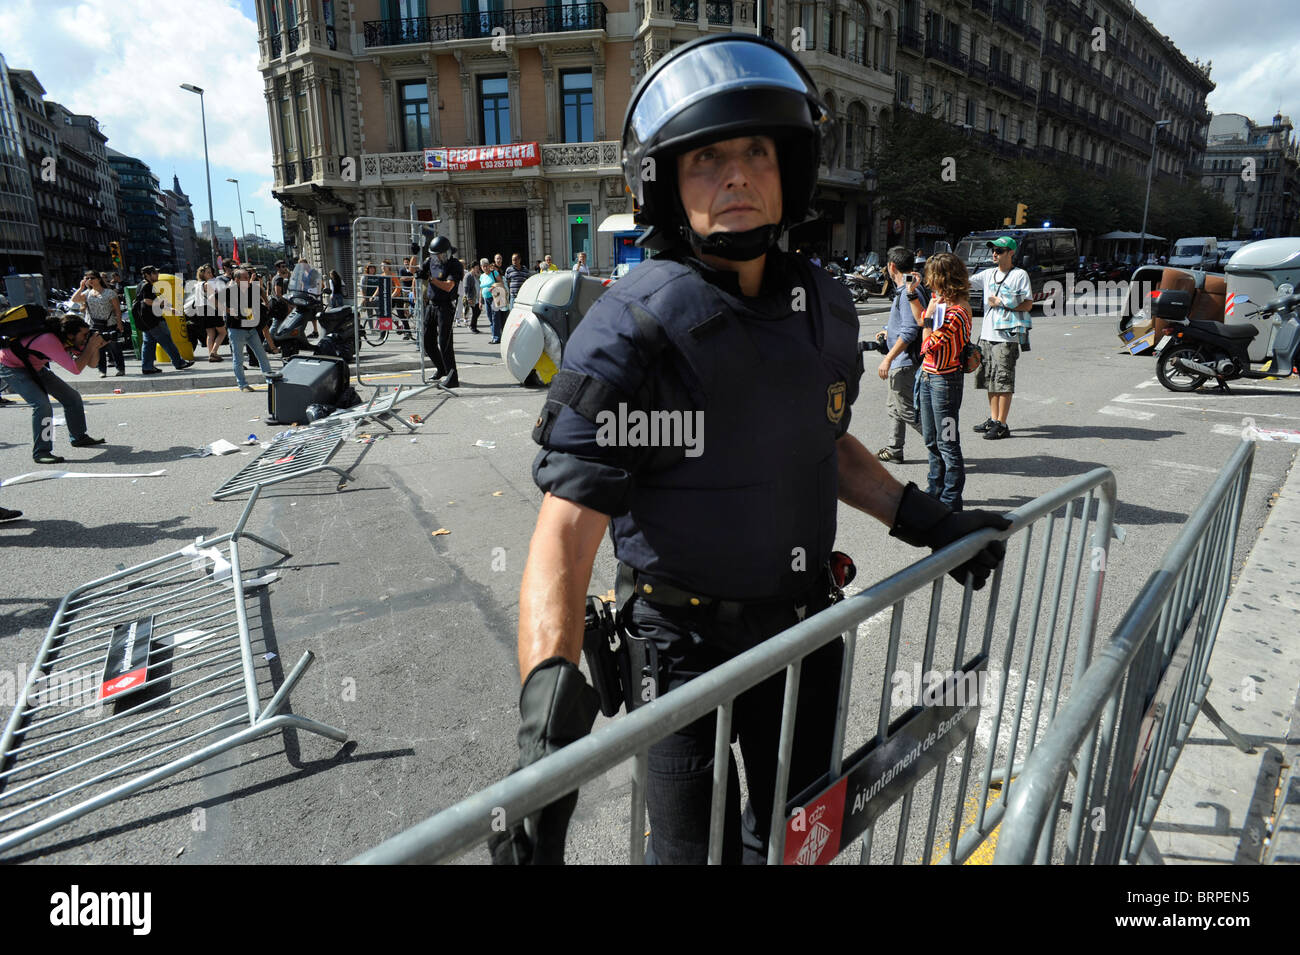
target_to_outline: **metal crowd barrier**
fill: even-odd
[[[346,732],[281,710],[314,658],[306,652],[265,705],[260,684],[268,682],[267,666],[255,660],[249,624],[248,593],[270,580],[246,580],[241,565],[241,543],[246,538],[288,558],[289,552],[243,529],[260,492],[256,487],[233,531],[79,586],[62,599],[0,741],[0,853],[10,849],[244,743],[286,728],[298,728],[346,743]]]
[[[784,670],[786,678],[768,862],[827,862],[860,839],[860,861],[963,862],[979,849],[1001,821],[1019,762],[1034,751],[1040,727],[1050,722],[1065,689],[1065,665],[1082,674],[1089,662],[1113,522],[1115,479],[1109,469],[1097,469],[1011,512],[1012,529],[973,534],[799,624],[538,762],[421,822],[353,860],[360,863],[446,862],[629,759],[634,761],[628,841],[630,862],[644,862],[648,747],[716,710],[715,767],[708,859],[720,862],[732,714],[736,697]],[[787,789],[802,659],[842,635],[843,667],[830,763],[820,782],[793,801]],[[985,607],[981,638],[968,640],[975,600],[969,580],[947,608],[942,602],[946,574],[998,537],[1009,539],[1008,555],[979,596]],[[945,657],[951,659],[942,706],[895,698],[898,673],[906,673],[908,662],[926,672]],[[981,690],[973,701],[962,697],[961,683],[984,672],[996,656],[1008,678],[1018,662],[1020,680],[1000,679],[995,703],[981,711]],[[859,627],[886,609],[892,611],[885,647],[860,642]],[[866,716],[851,707],[856,651],[869,671]],[[904,628],[905,603],[914,599],[924,613],[924,632]],[[988,733],[982,767],[976,768],[974,745],[980,730]],[[998,614],[1008,573],[1014,581],[1005,621]],[[843,750],[851,732],[867,741],[848,758]],[[924,837],[912,822],[917,807],[924,818]],[[872,851],[879,830],[884,853]],[[1089,559],[1086,584],[1080,585],[1085,558]]]
[[[433,385],[411,386],[398,385],[391,389],[387,386],[376,386],[376,391],[369,401],[360,407],[338,411],[320,420],[316,424],[329,424],[353,421],[360,423],[370,421],[383,427],[391,433],[395,430],[385,419],[391,418],[407,429],[408,433],[416,430],[415,426],[396,412],[397,405],[401,402],[430,390]]]
[[[337,451],[356,429],[361,419],[355,416],[336,420],[325,418],[309,426],[293,430],[276,439],[255,458],[220,486],[212,495],[212,500],[222,500],[251,490],[284,482],[325,470],[332,471],[339,475],[339,489],[351,478],[351,469],[342,469],[330,463]]]
[[[1067,864],[1110,864],[1160,861],[1158,852],[1148,841],[1150,827],[1188,735],[1200,711],[1242,752],[1251,753],[1251,745],[1223,720],[1205,698],[1211,682],[1207,670],[1230,589],[1235,542],[1255,451],[1254,442],[1245,441],[1236,451],[1117,627],[1114,635],[1079,682],[1071,698],[1024,768],[997,847],[995,862],[1004,864],[1063,862]],[[1072,785],[1065,775],[1071,766],[1078,775]],[[1068,821],[1064,838],[1057,836],[1060,822]]]
[[[404,320],[410,323],[412,339],[418,352],[422,383],[432,385],[424,343],[424,292],[420,282],[411,279],[402,279],[402,286],[406,299],[398,306],[391,295],[392,276],[382,275],[383,260],[391,261],[394,277],[413,254],[412,247],[421,245],[420,227],[435,223],[408,219],[395,219],[372,217],[359,217],[353,221],[351,228],[353,274],[355,373],[357,385],[370,385],[362,379],[361,325],[363,321],[390,321],[390,332],[399,332],[397,323]],[[378,279],[380,284],[376,307],[363,311],[367,279]],[[376,265],[376,276],[365,276],[364,271],[367,265]],[[405,318],[395,314],[399,308],[406,313]]]

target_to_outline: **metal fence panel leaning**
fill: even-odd
[[[650,745],[713,711],[718,714],[715,752],[726,754],[733,705],[738,695],[785,670],[786,688],[768,862],[827,863],[856,843],[860,862],[963,862],[979,850],[1002,819],[1019,767],[1053,718],[1076,673],[1084,672],[1090,658],[1113,523],[1115,480],[1109,469],[1097,469],[1011,512],[1012,528],[1000,534],[989,529],[967,537],[845,600],[570,745],[410,828],[353,860],[360,863],[448,862],[502,829],[631,759],[631,812],[625,842],[632,864],[644,861],[647,752]],[[843,636],[844,666],[830,763],[821,782],[802,795],[786,793],[801,660]],[[1009,539],[1007,558],[978,595],[967,582],[952,600],[943,601],[947,573],[998,536]],[[721,859],[722,815],[729,770],[726,758],[715,760],[709,860]],[[871,632],[889,610],[888,636]],[[866,688],[855,701],[854,682]]]
[[[243,530],[260,491],[256,487],[234,531],[76,587],[62,600],[0,740],[0,853],[253,739],[293,726],[346,743],[344,731],[280,710],[314,658],[306,652],[264,706],[261,699],[272,678],[272,663],[255,657],[250,626],[249,594],[270,580],[249,581],[241,568],[240,543],[247,538],[288,558],[288,551]]]
[[[394,219],[371,217],[358,217],[351,224],[351,259],[353,266],[349,282],[354,308],[355,377],[358,385],[363,385],[361,344],[363,322],[377,331],[408,331],[418,353],[423,384],[431,384],[424,342],[424,290],[415,278],[399,276],[399,271],[413,254],[418,257],[421,240],[420,227],[433,224],[412,219]],[[364,269],[372,264],[376,269],[375,275],[367,276]],[[391,265],[391,274],[385,274],[383,263],[386,259]]]
[[[336,420],[325,418],[309,426],[292,430],[275,439],[255,458],[220,486],[212,495],[213,500],[220,500],[258,488],[284,482],[328,469],[339,475],[339,489],[349,480],[351,468],[344,470],[330,463],[342,444],[356,429],[361,418],[353,415]]]
[[[1159,860],[1148,840],[1149,829],[1186,739],[1201,710],[1241,752],[1251,752],[1250,744],[1226,723],[1205,699],[1210,683],[1207,671],[1230,587],[1235,542],[1255,450],[1254,442],[1243,440],[1136,599],[1027,764],[1017,786],[995,857],[999,864],[1047,863],[1112,864]],[[1067,767],[1078,774],[1073,786],[1066,777]],[[1064,835],[1056,831],[1062,821],[1067,822]],[[1068,819],[1061,807],[1069,800]]]

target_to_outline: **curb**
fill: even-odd
[[[1300,693],[1299,691],[1290,716],[1290,724],[1283,755],[1284,765],[1274,808],[1272,830],[1268,847],[1263,860],[1264,864],[1300,865]]]

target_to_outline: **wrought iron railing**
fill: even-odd
[[[283,45],[282,37],[278,32],[270,37],[270,50],[272,58],[277,58],[281,56]]]
[[[672,19],[676,21],[691,22],[696,22],[698,19],[698,5],[697,0],[671,0],[671,11]]]
[[[935,58],[955,67],[960,70],[965,71],[967,66],[967,56],[961,53],[959,49],[941,41],[933,39],[926,39],[925,52],[927,57]]]
[[[733,6],[731,0],[706,0],[706,17],[709,24],[718,25],[731,25],[733,21]]]
[[[919,30],[908,27],[900,27],[898,31],[898,41],[900,48],[910,49],[919,54],[923,52],[924,44],[924,38]]]
[[[606,25],[607,8],[602,2],[572,5],[531,7],[519,9],[445,15],[432,17],[366,21],[363,27],[365,47],[376,47],[491,37],[498,28],[506,35],[520,36],[586,30],[604,30]]]
[[[298,49],[300,41],[300,31],[296,26],[287,30],[287,48],[290,53]]]

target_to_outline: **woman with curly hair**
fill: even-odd
[[[923,439],[929,454],[928,493],[956,511],[962,510],[962,496],[965,480],[964,462],[960,445],[958,420],[963,391],[962,353],[970,340],[969,274],[962,260],[952,253],[940,253],[929,258],[925,265],[925,283],[934,295],[923,312],[919,299],[913,292],[920,277],[914,272],[907,277],[910,305],[915,319],[922,329],[922,367],[917,379],[917,404]]]

